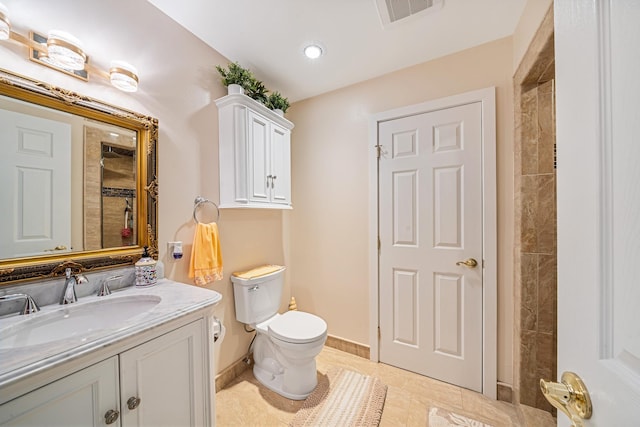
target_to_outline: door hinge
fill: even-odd
[[[379,236],[378,238],[378,251],[382,250],[381,249],[381,241]]]
[[[382,145],[378,144],[376,145],[375,146],[377,154],[377,158],[380,159],[382,151]]]
[[[378,339],[381,339],[381,331],[380,326],[377,327]]]

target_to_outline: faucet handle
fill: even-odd
[[[118,276],[113,276],[103,280],[101,284],[100,288],[97,294],[97,296],[103,296],[110,295],[111,291],[109,287],[109,283],[122,278],[122,275],[116,275]]]
[[[111,292],[108,286],[107,281],[108,280],[103,280],[99,289],[97,296],[106,296],[111,294]]]
[[[11,301],[19,299],[25,299],[25,304],[23,308],[20,312],[21,315],[30,314],[40,311],[39,307],[36,303],[31,296],[21,293],[15,294],[9,294],[0,296],[0,302],[5,301]]]
[[[27,295],[26,294],[25,300],[25,304],[23,309],[20,313],[24,315],[27,314],[32,314],[40,311],[40,309],[36,302],[35,302],[31,296]]]

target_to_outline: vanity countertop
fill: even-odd
[[[217,292],[161,278],[156,286],[145,288],[128,287],[103,297],[89,296],[78,299],[73,308],[113,298],[125,300],[128,296],[153,298],[161,301],[150,309],[135,315],[116,327],[98,330],[80,337],[72,337],[40,344],[14,348],[0,348],[0,388],[34,374],[57,366],[75,358],[112,345],[122,340],[152,329],[181,317],[217,304],[223,297]],[[40,312],[28,315],[13,315],[0,318],[0,342],[13,331],[26,321],[60,310],[62,306],[56,304],[43,307]]]

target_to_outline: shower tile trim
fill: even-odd
[[[530,124],[526,123],[523,107],[523,99],[526,92],[539,86],[550,78],[554,63],[554,26],[553,5],[551,5],[538,29],[514,75],[514,116],[515,120],[514,145],[514,186],[516,190],[514,196],[515,223],[514,238],[514,301],[513,394],[512,398],[514,403],[528,403],[535,406],[538,392],[537,377],[549,373],[539,371],[536,366],[535,372],[527,372],[523,360],[534,356],[527,353],[537,341],[523,325],[531,327],[533,318],[526,317],[529,313],[522,310],[533,310],[534,306],[526,307],[522,303],[527,295],[523,293],[522,282],[528,278],[523,277],[523,256],[528,242],[524,237],[537,239],[542,238],[547,245],[555,250],[555,244],[551,244],[546,235],[525,235],[529,230],[523,227],[523,212],[527,199],[519,189],[523,186],[524,175],[534,172],[522,157],[525,152],[525,138],[522,131]],[[544,172],[548,169],[549,159],[545,158]],[[535,316],[540,311],[536,298]],[[536,175],[542,171],[537,166]],[[544,220],[545,218],[530,218],[534,220]]]

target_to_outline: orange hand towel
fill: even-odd
[[[189,273],[189,277],[194,279],[195,284],[201,286],[206,284],[223,278],[223,264],[218,232],[218,228],[216,223],[207,224],[197,223],[191,255]]]

